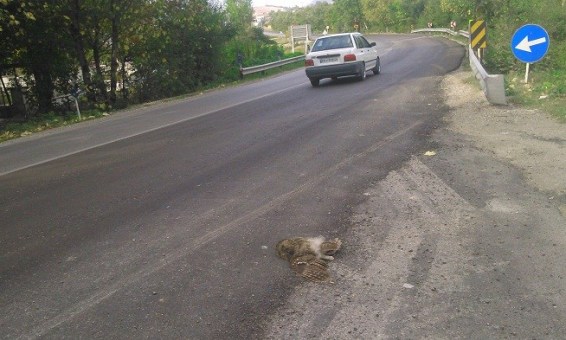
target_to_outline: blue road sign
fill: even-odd
[[[540,61],[545,56],[548,51],[550,41],[549,36],[545,29],[538,25],[532,24],[528,24],[519,28],[514,34],[511,41],[511,48],[514,55],[520,61],[527,63],[534,63]]]

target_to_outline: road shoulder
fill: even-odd
[[[565,288],[566,235],[563,205],[564,189],[558,159],[565,161],[560,126],[539,112],[509,107],[493,107],[486,103],[480,90],[468,80],[469,73],[457,71],[444,78],[443,87],[451,112],[446,118],[446,126],[435,131],[430,140],[430,152],[413,156],[410,161],[364,192],[368,199],[354,210],[342,250],[331,265],[336,281],[332,286],[301,282],[283,307],[271,317],[265,337],[272,339],[321,338],[345,339],[364,338],[560,338],[565,331],[563,321],[566,317]]]
[[[566,216],[566,147],[566,125],[559,122],[540,110],[509,106],[496,106],[490,105],[474,83],[473,79],[468,72],[459,71],[447,75],[443,81],[443,85],[446,95],[447,103],[451,108],[451,114],[447,119],[450,130],[464,135],[477,147],[487,152],[493,153],[495,157],[520,169],[529,185],[548,194],[549,199],[558,201],[562,214]]]

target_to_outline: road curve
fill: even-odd
[[[442,76],[459,66],[465,50],[455,43],[443,39],[398,35],[372,36],[382,51],[382,73],[360,82],[350,79],[322,81],[319,88],[312,88],[302,69],[239,87],[213,91],[195,97],[149,106],[95,122],[46,133],[0,146],[0,290],[2,338],[185,338],[262,338],[269,318],[301,282],[291,274],[285,263],[274,255],[273,245],[282,237],[319,234],[336,238],[347,232],[353,208],[365,200],[364,191],[426,147],[428,136],[446,110],[438,85]]]

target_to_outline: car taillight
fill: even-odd
[[[356,55],[354,54],[348,54],[344,56],[344,61],[347,62],[352,61],[356,61]]]
[[[305,62],[305,66],[314,66],[314,61],[311,59],[306,59]]]

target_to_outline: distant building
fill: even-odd
[[[270,12],[288,11],[292,9],[291,8],[279,6],[272,6],[268,5],[266,6],[253,7],[253,25],[257,27],[261,27],[266,24],[270,21]]]

